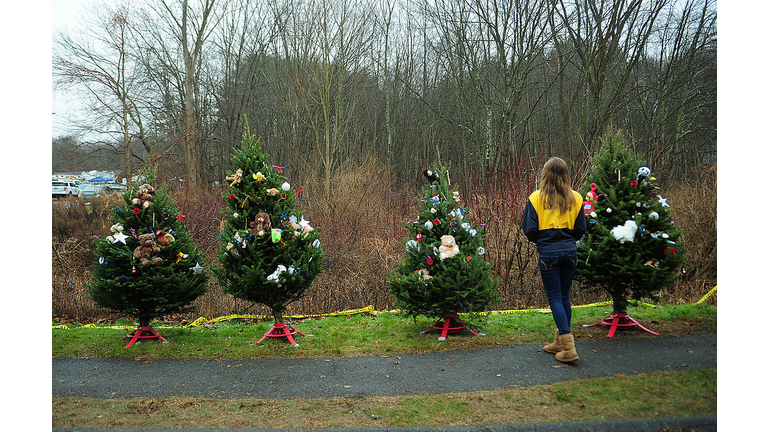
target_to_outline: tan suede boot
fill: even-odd
[[[559,339],[563,349],[564,350],[556,354],[556,359],[561,362],[571,362],[580,359],[576,351],[575,346],[573,334],[569,333],[570,334],[560,335]]]
[[[559,339],[560,336],[559,331],[556,330],[556,335],[553,343],[548,344],[544,346],[543,350],[546,352],[553,353],[555,354],[563,350],[562,346]]]

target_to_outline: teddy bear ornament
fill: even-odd
[[[155,264],[159,264],[162,260],[159,256],[155,256],[162,250],[155,243],[153,234],[149,233],[139,235],[138,239],[141,244],[134,251],[134,258],[139,260],[143,266],[149,266]]]
[[[439,251],[441,260],[442,260],[456,256],[459,252],[459,246],[457,245],[454,237],[449,235],[445,235],[441,237],[441,246],[439,247]]]

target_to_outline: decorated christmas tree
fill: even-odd
[[[405,257],[389,280],[389,288],[396,300],[396,305],[408,316],[422,315],[443,320],[430,327],[443,331],[439,340],[444,340],[446,334],[466,328],[456,314],[480,312],[499,299],[495,289],[499,280],[492,279],[489,272],[492,265],[483,259],[485,254],[483,227],[473,225],[470,215],[463,206],[458,190],[451,188],[447,170],[424,170],[428,184],[422,191],[417,219],[404,222],[410,236],[405,241]]]
[[[220,282],[223,291],[244,300],[269,307],[276,323],[259,342],[268,337],[286,337],[292,345],[298,346],[292,336],[299,332],[283,321],[283,316],[288,305],[302,297],[313,281],[322,270],[323,253],[318,233],[295,207],[295,200],[302,191],[302,186],[294,190],[282,174],[287,166],[270,165],[268,154],[262,153],[261,141],[246,131],[242,140],[242,149],[235,151],[232,158],[236,171],[226,178],[228,189],[225,195],[227,206],[223,211],[225,220],[218,255],[219,267],[213,270]]]
[[[594,166],[589,172],[581,192],[585,199],[585,215],[587,219],[587,232],[578,244],[579,256],[576,277],[584,287],[604,290],[610,294],[613,300],[613,314],[602,324],[612,324],[614,332],[617,326],[639,325],[625,313],[630,300],[657,299],[658,292],[676,279],[679,268],[684,262],[685,250],[679,239],[681,232],[675,225],[670,205],[662,195],[651,169],[635,159],[635,155],[625,144],[625,138],[621,132],[609,132],[603,139],[601,149],[594,159]]]
[[[134,317],[139,320],[139,329],[125,337],[131,339],[126,348],[143,339],[159,339],[165,341],[149,324],[152,319],[168,314],[192,310],[189,304],[207,291],[208,276],[204,268],[204,261],[185,225],[184,216],[180,215],[165,185],[155,189],[152,185],[155,171],[149,170],[144,175],[144,179],[132,187],[123,195],[124,203],[113,210],[110,220],[110,235],[105,238],[95,236],[97,260],[93,267],[93,280],[87,285],[88,296],[97,304],[112,311]]]

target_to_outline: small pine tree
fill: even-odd
[[[298,192],[294,192],[282,173],[283,167],[268,164],[269,155],[262,153],[261,141],[246,131],[242,139],[242,149],[235,150],[232,159],[237,171],[227,177],[228,189],[225,195],[227,206],[223,211],[225,220],[218,255],[219,267],[212,269],[221,284],[223,292],[253,303],[262,304],[270,308],[276,323],[280,324],[284,313],[289,304],[301,298],[314,280],[322,271],[323,254],[319,234],[294,206]]]
[[[423,315],[437,318],[456,313],[472,313],[482,311],[491,304],[499,300],[495,289],[499,281],[491,278],[489,271],[492,265],[484,259],[484,235],[482,226],[473,226],[469,213],[462,207],[459,192],[449,186],[445,170],[425,171],[429,184],[423,188],[417,220],[403,223],[410,234],[404,241],[406,256],[389,279],[389,288],[396,301],[396,306],[402,309],[405,314],[410,316]]]
[[[613,300],[614,313],[625,313],[629,300],[657,299],[658,291],[671,284],[676,278],[678,269],[685,261],[685,249],[679,239],[681,232],[674,224],[669,205],[660,193],[650,169],[636,160],[633,153],[625,144],[625,136],[620,131],[607,133],[581,191],[586,203],[587,232],[578,244],[579,256],[576,277],[584,286],[604,290],[610,294]],[[595,195],[596,200],[589,201],[589,192]]]
[[[186,228],[184,218],[179,214],[165,184],[156,190],[151,186],[155,171],[148,170],[140,187],[135,184],[123,196],[124,204],[116,207],[110,216],[111,234],[107,238],[95,238],[97,260],[93,267],[93,278],[87,288],[88,296],[98,305],[115,312],[129,315],[138,319],[140,327],[148,327],[151,319],[168,314],[194,310],[188,305],[207,291],[208,274],[204,269],[204,259]],[[140,239],[148,240],[155,245],[140,244]]]

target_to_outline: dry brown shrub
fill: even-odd
[[[335,311],[372,305],[378,309],[390,309],[394,301],[388,290],[386,283],[388,275],[397,267],[404,254],[400,243],[407,233],[402,223],[408,214],[415,214],[413,192],[395,190],[389,180],[391,176],[385,166],[368,161],[359,166],[351,167],[333,177],[328,186],[320,182],[313,187],[313,199],[299,203],[306,217],[320,231],[325,259],[323,272],[309,290],[307,297],[293,305],[292,310],[313,313]]]
[[[675,223],[682,230],[681,239],[687,252],[686,258],[690,266],[685,266],[685,272],[673,286],[663,291],[661,297],[662,302],[675,304],[686,303],[698,300],[717,284],[717,165],[710,167],[705,167],[694,176],[676,180],[664,188],[662,193],[669,203]],[[716,303],[715,295],[710,302]]]
[[[85,284],[90,281],[91,267],[95,259],[95,245],[92,239],[94,235],[103,236],[109,234],[109,215],[113,207],[122,198],[117,193],[97,199],[86,201],[75,198],[56,199],[52,201],[52,313],[54,317],[68,317],[86,319],[93,317],[99,318],[109,315],[86,297]]]
[[[349,166],[333,177],[327,186],[321,181],[301,180],[304,191],[297,201],[297,206],[320,233],[325,256],[324,271],[307,291],[308,296],[289,306],[289,314],[325,313],[373,305],[378,310],[389,310],[395,302],[387,288],[387,278],[404,256],[403,240],[407,234],[402,221],[416,214],[421,184],[399,189],[390,182],[391,174],[384,165],[370,161],[357,166]],[[498,176],[487,176],[482,180],[456,178],[465,205],[475,224],[486,224],[486,259],[493,263],[494,276],[500,278],[499,292],[505,299],[493,309],[515,309],[547,306],[539,275],[535,247],[526,240],[519,227],[526,198],[535,186],[534,170],[529,167],[518,167]],[[88,207],[76,199],[54,200],[52,257],[53,271],[53,318],[68,316],[84,321],[111,318],[111,314],[86,298],[85,289],[95,257],[92,235],[109,235],[108,216],[118,201],[96,200]],[[676,224],[681,228],[691,266],[676,284],[661,293],[662,303],[689,303],[698,300],[716,284],[716,167],[702,172],[700,177],[663,184],[663,194],[671,205]],[[213,187],[193,192],[185,184],[170,184],[170,191],[179,211],[186,216],[188,228],[210,266],[215,265],[221,215],[224,202],[221,189]],[[211,318],[237,313],[269,315],[265,307],[251,304],[222,293],[215,277],[211,277],[208,293],[194,301],[197,312],[165,318],[175,320],[192,320],[200,316]],[[606,295],[591,293],[575,284],[572,294],[574,304],[585,304],[609,299]]]

